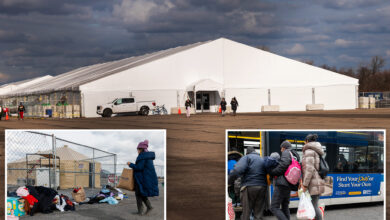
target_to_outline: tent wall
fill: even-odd
[[[345,85],[343,86],[337,86],[319,87],[315,88],[315,102],[318,104],[322,104],[326,105],[324,106],[325,110],[329,110],[354,109],[358,107],[357,105],[356,90],[356,86],[352,85]]]
[[[97,105],[105,104],[114,100],[115,98],[128,97],[131,95],[135,97],[137,101],[155,101],[157,105],[162,105],[164,104],[169,114],[171,107],[177,107],[178,103],[178,90],[132,90],[134,91],[126,90],[122,91],[87,91],[83,93],[83,109],[82,107],[84,117],[100,117],[96,112]],[[179,91],[179,100],[181,101],[185,95]]]
[[[261,111],[261,106],[263,105],[267,105],[268,101],[268,90],[266,89],[225,89],[225,95],[228,105],[230,105],[230,102],[233,97],[236,97],[238,102],[239,102],[238,112],[257,112]]]
[[[306,109],[306,105],[308,104],[312,104],[312,88],[297,88],[291,87],[293,88],[272,88],[270,91],[271,101],[271,105],[279,105],[280,112],[281,111],[305,111]]]

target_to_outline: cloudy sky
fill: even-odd
[[[127,162],[135,162],[138,154],[136,150],[138,143],[147,139],[149,142],[149,150],[155,152],[156,156],[154,164],[163,166],[165,155],[165,130],[33,130],[35,131],[47,134],[54,134],[55,136],[66,140],[100,149],[107,152],[117,154],[118,171],[119,173]],[[8,163],[17,159],[24,158],[26,153],[35,153],[39,151],[47,151],[52,149],[51,139],[41,135],[28,133],[23,131],[15,130],[9,130],[6,135],[7,159]],[[78,146],[67,142],[57,141],[57,148],[62,147],[65,145],[89,158],[92,158],[92,152],[90,149]],[[103,169],[110,169],[107,164],[113,164],[113,157],[104,157],[109,155],[95,150],[95,157],[100,158],[96,161],[103,163]]]
[[[363,62],[367,62],[373,55],[380,55],[387,60],[386,68],[390,68],[390,5],[390,1],[382,0],[299,0],[295,1],[229,0],[111,0],[70,0],[66,1],[40,0],[0,0],[0,84],[49,74],[56,75],[78,67],[143,54],[149,52],[202,41],[224,37],[254,46],[268,46],[272,52],[298,60],[313,60],[315,65],[327,64],[338,67],[355,67]]]

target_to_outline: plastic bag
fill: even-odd
[[[227,212],[228,210],[228,219],[230,220],[234,220],[235,218],[235,214],[232,204],[232,200],[229,196],[228,198],[228,205],[227,210],[228,208]]]
[[[320,203],[319,206],[320,211],[321,209],[322,219],[323,220],[324,220],[325,212],[324,214],[325,208],[325,204],[324,203]]]
[[[298,206],[297,215],[297,219],[307,220],[308,219],[314,219],[316,214],[314,208],[312,204],[310,195],[308,191],[307,191],[303,193],[300,193],[300,197]]]

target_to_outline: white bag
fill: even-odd
[[[308,191],[304,192],[306,193],[301,193],[300,196],[298,208],[297,213],[297,219],[306,220],[310,219],[314,219],[316,214],[314,208],[312,204],[310,195]]]

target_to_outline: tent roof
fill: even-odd
[[[59,157],[60,161],[77,161],[90,159],[88,157],[72,149],[66,145],[63,145],[65,146],[56,149],[56,156]],[[41,158],[43,159],[44,157],[37,155],[32,155],[28,157],[29,159],[29,161],[38,160]],[[35,152],[38,154],[50,154],[53,152],[50,150],[46,150],[48,151],[41,151]],[[11,162],[9,163],[13,163],[26,162],[26,158],[22,158]]]
[[[136,56],[116,61],[109,62],[83,67],[64,73],[43,81],[35,83],[25,87],[10,91],[4,94],[0,93],[1,97],[9,97],[21,95],[37,94],[48,93],[58,91],[79,91],[80,86],[114,74],[170,56],[211,42],[224,46],[220,47],[209,47],[213,49],[218,48],[231,51],[229,55],[231,63],[226,61],[227,65],[226,70],[222,70],[224,80],[223,84],[213,81],[212,78],[198,81],[184,88],[191,91],[196,90],[216,90],[220,91],[223,87],[234,88],[245,88],[272,87],[283,86],[322,85],[353,84],[358,85],[358,80],[351,77],[346,76],[317,67],[309,65],[255,48],[250,46],[222,38],[212,41],[200,42],[188,45],[155,52],[140,56]],[[243,68],[247,60],[251,62],[243,72],[239,80],[233,76]],[[240,63],[241,61],[242,65],[236,65],[236,71],[233,75],[231,70],[235,63]],[[218,44],[221,40],[224,44]]]
[[[44,76],[38,77],[31,79],[8,83],[0,86],[0,95],[4,95],[8,93],[12,93],[14,91],[19,89],[28,87],[38,83],[46,81],[54,77],[48,75]]]
[[[187,91],[222,91],[223,89],[223,84],[210,79],[204,79],[196,82],[187,87]]]
[[[148,63],[195,47],[207,43],[208,42],[200,42],[184,46],[181,46],[151,53],[139,56],[136,56],[120,60],[103,63],[79,68],[56,76],[49,80],[29,86],[28,88],[19,89],[6,94],[7,96],[20,95],[58,91],[71,90],[78,90],[79,86],[113,74]]]

